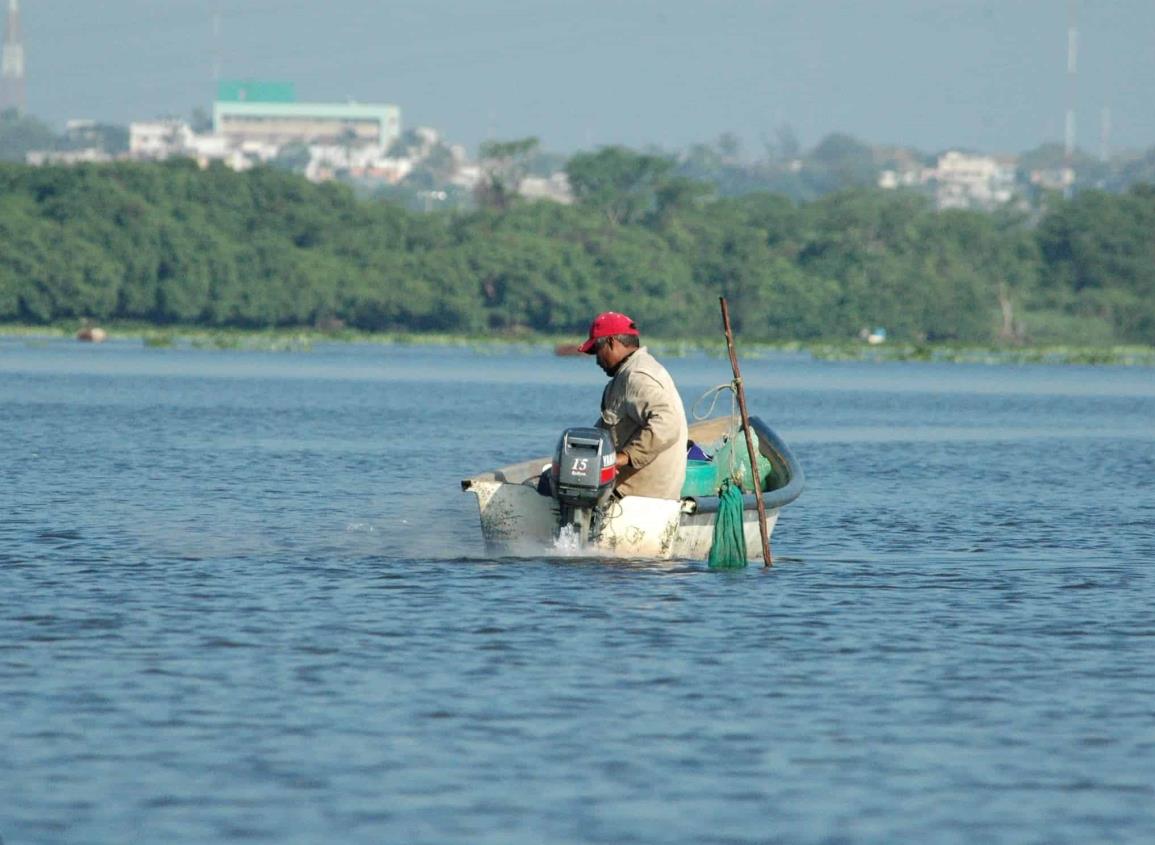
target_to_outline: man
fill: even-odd
[[[606,311],[596,317],[590,327],[588,339],[579,348],[581,352],[595,355],[598,364],[611,380],[603,392],[600,419],[595,425],[610,432],[617,454],[618,477],[615,488],[616,494],[672,499],[680,498],[686,470],[687,423],[683,403],[667,370],[641,345],[637,326],[627,315]]]

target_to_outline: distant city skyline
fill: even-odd
[[[108,0],[96,5],[24,0],[21,4],[28,112],[61,127],[67,119],[85,118],[120,124],[211,108],[217,77],[292,81],[301,100],[396,104],[404,126],[427,125],[473,150],[486,139],[539,136],[545,149],[568,152],[614,143],[677,149],[733,131],[753,158],[781,125],[790,125],[805,148],[832,132],[845,132],[870,143],[909,146],[929,152],[952,148],[1019,153],[1045,142],[1064,143],[1066,102],[1072,98],[1068,69],[1068,20],[1073,11],[1078,21],[1078,74],[1073,89],[1077,146],[1090,153],[1101,152],[1101,126],[1109,125],[1111,149],[1155,147],[1155,50],[1155,1],[1073,4],[1068,0],[1024,0],[1020,2],[768,0],[587,0],[580,4],[555,0],[430,0],[388,3],[369,0]]]

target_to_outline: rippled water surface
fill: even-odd
[[[0,340],[0,837],[5,842],[578,843],[1155,842],[1155,374],[1142,369],[821,363],[793,357],[748,358],[743,365],[750,404],[793,448],[808,473],[808,490],[782,514],[774,538],[777,566],[716,574],[695,560],[662,569],[642,562],[488,559],[480,543],[475,502],[457,483],[471,473],[549,452],[562,427],[592,422],[604,379],[592,362],[530,349],[329,346],[307,353],[230,352]],[[725,360],[695,356],[667,360],[688,404],[729,375]]]

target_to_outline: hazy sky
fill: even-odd
[[[30,111],[58,126],[74,116],[124,123],[211,106],[215,62],[223,77],[294,81],[299,100],[353,100],[400,105],[404,126],[429,125],[472,149],[487,138],[540,137],[545,148],[567,153],[610,143],[677,149],[733,131],[753,155],[781,124],[790,124],[805,147],[838,130],[870,142],[904,144],[930,152],[953,146],[993,152],[1016,152],[1063,138],[1069,0],[433,0],[21,0]],[[1085,0],[1076,6],[1080,38],[1076,102],[1079,146],[1098,153],[1103,108],[1110,108],[1112,149],[1155,146],[1155,0]]]

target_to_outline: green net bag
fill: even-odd
[[[743,499],[741,489],[729,479],[722,481],[719,506],[714,526],[713,539],[708,557],[708,568],[741,568],[747,565],[747,548],[743,525]]]

